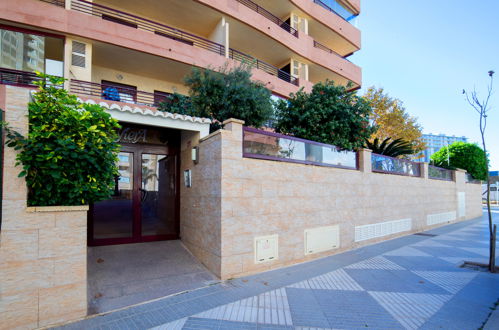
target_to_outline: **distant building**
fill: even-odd
[[[461,141],[462,142],[467,142],[468,139],[465,137],[448,136],[441,134],[435,135],[431,134],[423,134],[421,138],[426,144],[427,148],[416,157],[419,161],[430,162],[431,156],[442,148],[447,146],[455,142]]]

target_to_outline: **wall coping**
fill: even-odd
[[[221,134],[222,130],[223,129],[219,129],[215,131],[204,137],[199,139],[199,142],[202,142],[207,140],[217,135]]]
[[[234,123],[244,125],[245,123],[245,121],[243,120],[232,118],[230,118],[222,122],[223,126],[224,125],[231,123]]]
[[[32,213],[41,212],[73,212],[88,211],[90,206],[86,205],[81,205],[79,206],[36,206],[28,207],[26,208],[26,212]]]

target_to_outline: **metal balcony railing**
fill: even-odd
[[[102,5],[83,0],[72,0],[71,5],[71,9],[77,11],[102,18],[103,19],[134,28],[151,32],[157,35],[171,39],[196,47],[208,50],[225,57],[225,46],[204,38],[166,25],[112,8]]]
[[[22,86],[34,86],[33,82],[41,80],[34,72],[30,72],[10,69],[6,68],[0,68],[0,83],[3,84]]]
[[[342,56],[336,52],[324,45],[320,43],[315,40],[314,41],[314,47],[322,50],[334,55],[342,58],[350,62],[346,57]]]
[[[230,48],[229,51],[229,58],[233,59],[252,65],[256,68],[264,71],[274,76],[276,76],[280,79],[288,82],[294,85],[299,86],[299,79],[280,69],[272,65],[241,52]]]
[[[65,0],[39,0],[43,2],[44,2],[58,6],[63,7],[64,9],[65,5]]]
[[[332,8],[324,2],[320,0],[313,0],[313,2],[319,5],[325,9],[333,13],[344,20],[348,22],[357,16],[358,15],[352,14],[349,12],[347,13],[346,9],[342,8],[343,6],[336,1],[333,1],[333,4],[342,9],[342,11],[346,11],[344,12],[346,13],[342,14]]]
[[[70,82],[69,88],[71,93],[90,96],[103,99],[105,100],[121,102],[132,104],[151,106],[156,107],[160,102],[164,101],[165,97],[164,93],[160,95],[148,92],[141,91],[131,88],[106,84],[102,84],[72,79]]]
[[[278,17],[272,14],[272,13],[265,9],[261,7],[257,4],[250,0],[235,0],[238,2],[242,4],[263,16],[291,34],[296,37],[298,37],[298,31],[290,26],[289,24],[283,21]]]

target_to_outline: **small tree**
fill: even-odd
[[[485,99],[481,100],[480,99],[475,89],[470,95],[463,88],[463,93],[466,97],[467,101],[479,115],[480,120],[479,125],[481,136],[483,149],[483,153],[485,160],[487,157],[487,153],[485,135],[488,113],[490,110],[489,103],[493,88],[493,80],[494,70],[489,70],[488,74],[490,78],[490,84],[488,85],[487,92]],[[490,238],[489,268],[490,272],[495,272],[495,260],[496,238],[496,225],[493,226],[490,202],[490,184],[488,168],[488,163],[487,166],[487,170],[485,174],[485,178],[487,187],[487,193],[486,197],[488,213],[488,218]]]
[[[390,97],[387,93],[385,93],[383,88],[376,88],[373,86],[368,89],[364,96],[373,110],[371,117],[372,122],[377,128],[376,132],[371,136],[371,140],[377,139],[382,140],[389,138],[394,139],[400,139],[411,144],[415,154],[426,149],[426,145],[421,139],[422,133],[422,129],[416,118],[408,114],[402,102],[398,99]]]
[[[369,123],[369,116],[371,112],[371,108],[363,98],[357,96],[355,92],[348,92],[344,86],[336,85],[331,81],[315,84],[310,95],[302,90],[290,95],[290,99],[286,101],[280,101],[277,106],[277,118],[276,131],[281,133],[315,141],[334,145],[341,148],[351,150],[362,147],[366,139],[370,137],[375,130]]]
[[[397,157],[411,155],[415,152],[411,143],[406,142],[401,139],[395,139],[390,142],[391,138],[386,138],[380,143],[379,139],[375,138],[372,142],[366,140],[365,148],[372,150],[372,152],[376,154],[385,155],[391,157]]]
[[[166,101],[160,108],[165,111],[183,111],[182,113],[194,116],[213,119],[212,131],[221,127],[221,121],[231,118],[243,119],[248,126],[260,127],[271,118],[273,111],[271,93],[262,83],[251,81],[251,65],[241,64],[240,66],[230,69],[226,65],[218,70],[193,68],[190,74],[185,77],[184,81],[189,90],[189,100],[178,98],[178,103],[172,102],[169,106]]]
[[[28,188],[28,205],[37,206],[64,205],[82,205],[105,199],[111,195],[115,177],[118,173],[116,168],[117,154],[119,147],[116,141],[119,125],[101,106],[81,103],[76,96],[68,94],[61,86],[64,80],[62,78],[38,74],[43,79],[36,83],[39,88],[28,105],[29,131],[27,138],[7,126],[7,145],[19,151],[16,165],[23,165],[19,177],[25,177]]]
[[[458,169],[464,169],[476,179],[479,180],[485,180],[487,173],[487,160],[484,156],[483,150],[476,144],[463,142],[456,142],[444,148],[442,148],[431,156],[432,163],[436,166],[453,170]]]

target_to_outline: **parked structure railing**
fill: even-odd
[[[376,154],[373,153],[371,158],[372,168],[372,172],[391,174],[404,175],[408,176],[421,177],[420,164],[418,163],[402,159],[395,158],[384,155]]]
[[[428,177],[431,179],[451,181],[453,180],[453,172],[450,170],[430,165],[428,167]]]
[[[40,0],[40,1],[44,2],[58,6],[63,7],[65,7],[65,0]]]
[[[291,34],[296,37],[298,37],[298,31],[290,26],[290,25],[273,14],[267,10],[261,7],[257,4],[250,0],[235,0],[256,12],[265,17]]]
[[[280,79],[288,82],[294,85],[299,86],[299,79],[284,71],[272,65],[260,60],[255,58],[250,55],[244,53],[231,48],[229,50],[229,58],[233,59],[253,65],[256,68],[264,71],[272,75],[276,76]]]
[[[0,83],[5,84],[23,86],[34,86],[33,82],[41,79],[33,72],[23,71],[10,69],[6,68],[0,68]]]
[[[358,169],[357,152],[341,150],[335,146],[298,138],[294,137],[248,127],[243,127],[243,157],[279,161],[322,166],[335,167],[347,169]]]
[[[165,100],[166,96],[163,94],[157,94],[141,91],[135,89],[118,86],[102,84],[72,79],[70,82],[70,92],[75,94],[86,95],[99,98],[106,100],[142,105],[151,106],[155,107],[161,102]]]
[[[101,18],[110,21],[131,27],[151,32],[157,35],[171,39],[196,47],[208,50],[225,57],[225,46],[207,39],[195,35],[163,24],[109,7],[84,0],[72,0],[71,5],[71,9]]]

